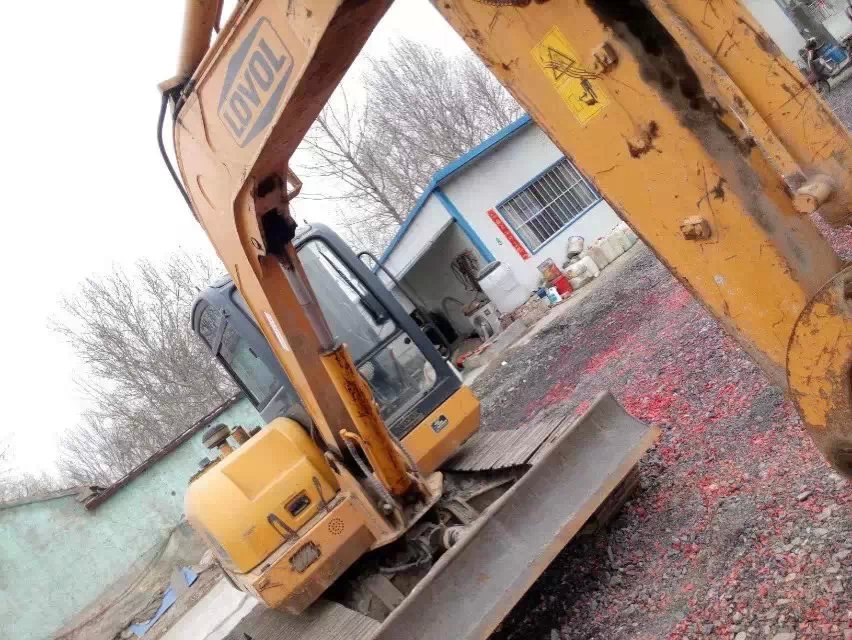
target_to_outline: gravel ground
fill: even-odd
[[[852,122],[852,70],[848,70],[839,76],[836,82],[832,82],[832,88],[828,100],[838,117],[849,127]]]
[[[804,433],[794,408],[694,299],[643,246],[636,247],[606,272],[596,295],[587,296],[528,342],[506,355],[506,364],[482,375],[473,386],[483,401],[484,429],[519,428],[544,405],[566,401],[579,415],[600,390],[610,389],[632,415],[662,428],[662,438],[642,462],[642,487],[603,534],[571,543],[556,559],[493,636],[492,640],[767,638],[779,640],[810,638],[852,639],[852,487],[825,464]],[[824,230],[837,250],[852,258],[852,230]],[[852,109],[852,81],[831,92],[837,111]]]

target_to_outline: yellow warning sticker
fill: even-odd
[[[579,122],[584,125],[606,108],[610,101],[602,86],[598,74],[584,67],[578,55],[558,27],[554,26],[532,50],[531,54]]]

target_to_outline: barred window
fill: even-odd
[[[843,0],[803,0],[799,3],[805,10],[811,18],[821,22],[830,19],[836,15],[840,14],[848,4]]]
[[[530,250],[535,251],[565,228],[570,222],[600,200],[600,196],[583,177],[576,168],[567,158],[563,159],[522,190],[511,197],[497,208],[520,236]]]

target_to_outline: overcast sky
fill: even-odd
[[[81,369],[70,348],[48,329],[49,317],[57,315],[60,297],[72,294],[81,280],[121,265],[128,266],[141,257],[162,258],[180,247],[195,250],[207,247],[207,240],[179,197],[161,161],[154,136],[159,100],[156,84],[173,74],[183,10],[181,0],[157,0],[141,3],[94,0],[90,2],[9,3],[4,9],[4,33],[0,41],[6,88],[2,107],[4,130],[4,227],[0,233],[0,258],[6,283],[1,321],[4,363],[0,441],[10,443],[17,468],[32,471],[53,468],[59,433],[75,426],[84,405],[73,384]],[[381,54],[393,38],[402,36],[427,41],[455,53],[466,47],[426,0],[398,0],[366,46],[371,55]],[[304,203],[298,215],[328,222],[329,203]]]

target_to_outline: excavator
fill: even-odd
[[[659,432],[633,419],[606,392],[579,420],[554,406],[513,432],[479,433],[479,402],[381,282],[331,231],[317,224],[298,229],[290,208],[302,185],[288,165],[297,146],[390,5],[390,0],[240,0],[224,23],[221,0],[187,0],[177,75],[160,85],[163,98],[158,127],[162,155],[187,204],[209,237],[230,275],[203,295],[193,308],[193,326],[269,423],[257,432],[212,428],[203,440],[219,453],[193,476],[184,501],[188,520],[213,551],[231,582],[267,606],[240,630],[253,638],[485,639],[557,554],[589,522],[605,521],[636,484],[636,466]],[[852,144],[848,132],[738,0],[434,0],[433,5],[535,120],[663,262],[794,402],[806,431],[831,465],[852,476],[852,425],[850,385],[852,273],[817,230],[815,215],[835,227],[850,223]],[[175,170],[161,137],[169,107],[172,113]]]

